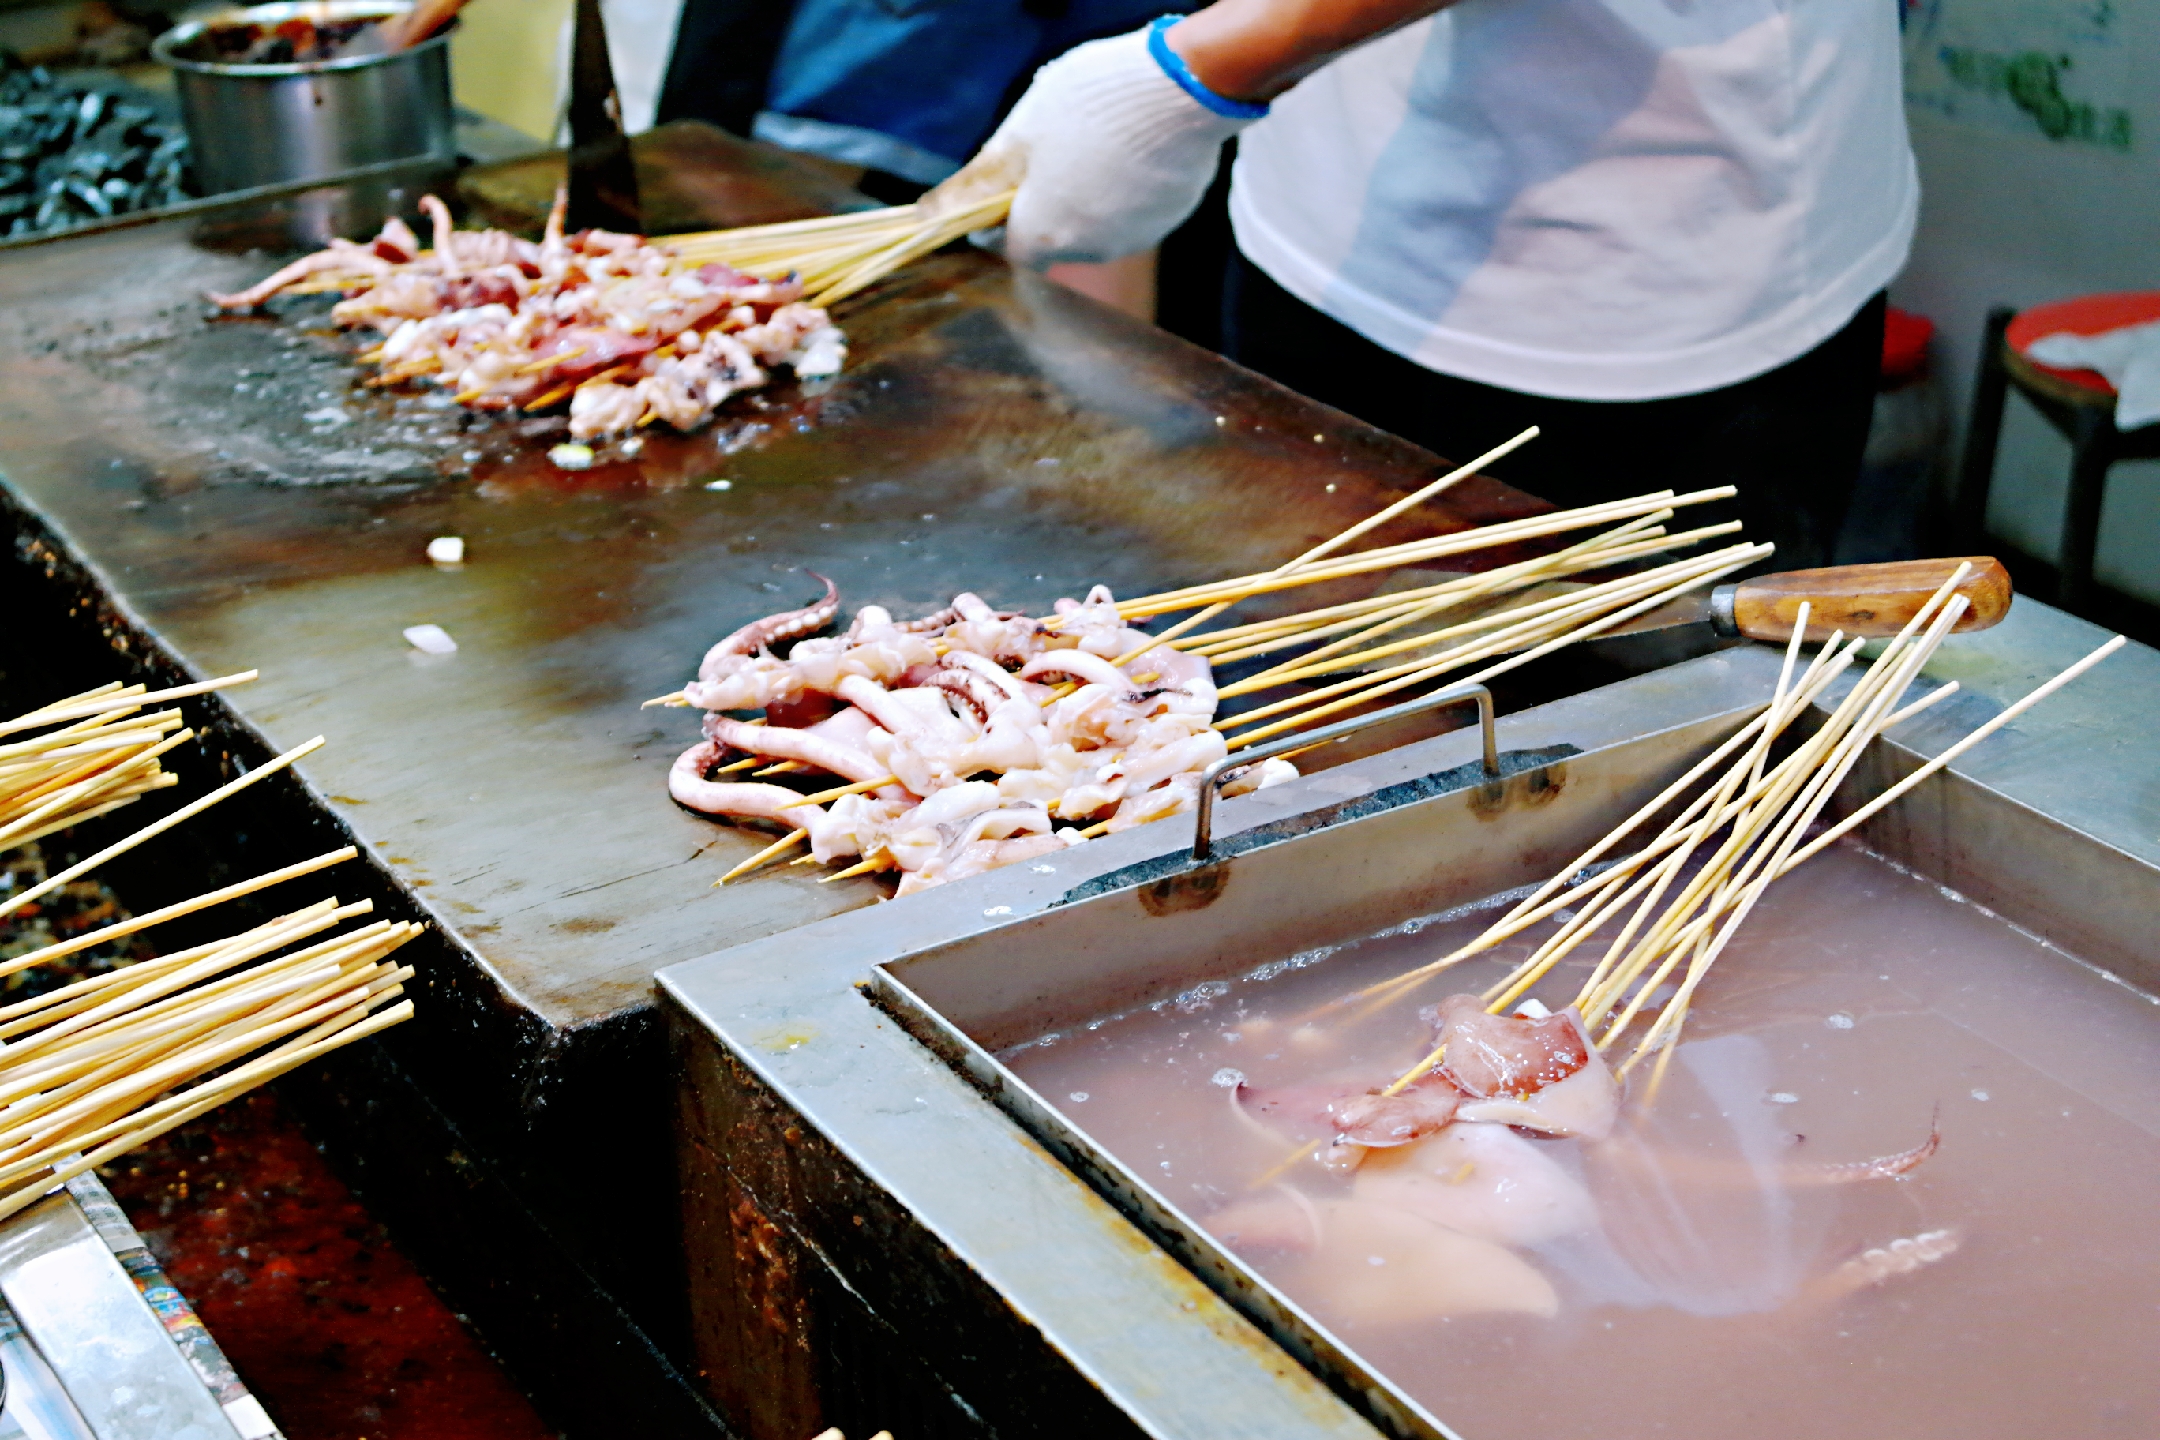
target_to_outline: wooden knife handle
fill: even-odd
[[[1759,641],[1788,642],[1802,601],[1810,605],[1807,641],[1824,641],[1835,630],[1849,636],[1888,637],[1896,634],[1962,562],[1974,567],[1957,589],[1969,605],[1953,629],[1958,633],[1987,629],[2002,620],[2014,599],[2011,578],[2000,563],[1991,557],[1957,557],[1792,571],[1760,577],[1719,588],[1711,601],[1714,625]]]

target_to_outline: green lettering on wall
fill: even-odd
[[[2132,145],[2132,123],[2128,110],[2119,108],[2101,109],[2088,102],[2071,99],[2064,91],[2064,78],[2072,68],[2071,57],[2029,50],[2011,56],[1967,47],[1945,47],[1938,54],[1945,71],[1959,87],[2005,98],[2033,119],[2042,134],[2057,142],[2089,144],[2127,153]]]

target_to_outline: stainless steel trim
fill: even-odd
[[[1463,683],[1405,703],[1310,732],[1296,734],[1216,762],[1203,771],[1197,798],[1192,856],[1197,864],[1211,860],[1214,813],[1221,783],[1242,771],[1273,757],[1336,742],[1385,723],[1471,700],[1477,704],[1481,732],[1483,769],[1490,778],[1500,774],[1496,737],[1494,702],[1487,686]]]
[[[0,1229],[0,1291],[99,1440],[235,1440],[236,1431],[127,1274],[68,1193],[63,1191],[42,1201]]]

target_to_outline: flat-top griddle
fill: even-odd
[[[225,774],[321,732],[332,742],[287,785],[231,813],[209,844],[147,848],[125,887],[146,907],[358,838],[371,858],[335,884],[435,927],[421,954],[420,1018],[386,1048],[397,1065],[341,1072],[316,1095],[315,1116],[369,1156],[377,1194],[398,1197],[494,1343],[540,1355],[577,1334],[633,1379],[585,1381],[562,1404],[590,1405],[656,1433],[709,1431],[711,1422],[659,1355],[683,1355],[661,1053],[650,979],[661,965],[875,903],[883,888],[783,869],[716,891],[710,882],[765,839],[679,810],[665,796],[665,767],[696,735],[696,715],[637,707],[681,683],[709,644],[748,618],[810,598],[809,569],[835,577],[849,603],[928,611],[966,585],[1001,603],[1035,607],[1098,582],[1140,591],[1269,567],[1380,508],[1441,469],[1437,459],[979,253],[941,255],[846,314],[854,362],[826,388],[782,387],[689,437],[648,432],[641,454],[573,474],[549,464],[561,417],[483,422],[429,395],[370,392],[316,299],[275,317],[214,318],[198,293],[260,278],[316,220],[372,234],[379,188],[328,186],[290,197],[0,253],[0,499],[15,530],[9,676],[59,695],[117,678],[262,669],[262,682],[211,705],[212,738],[173,767]],[[863,201],[786,155],[691,125],[638,138],[648,215],[667,230],[778,220]],[[560,173],[560,157],[466,171],[458,183],[477,218],[535,229]],[[1530,513],[1536,500],[1475,480],[1380,542]],[[431,621],[461,647],[440,659],[411,651],[399,632]],[[467,540],[463,569],[435,570],[423,549],[442,534]]]

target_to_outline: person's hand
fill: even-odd
[[[1062,261],[1104,261],[1154,247],[1194,209],[1214,175],[1221,145],[1260,113],[1260,108],[1216,101],[1242,113],[1222,114],[1188,93],[1150,50],[1148,29],[1083,45],[1041,68],[1011,114],[968,166],[924,198],[926,206],[1019,184],[1006,227],[1005,251],[1012,260],[1038,268]]]

